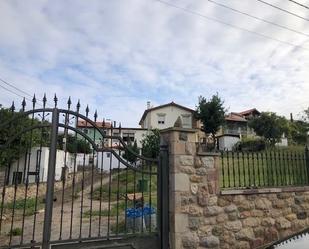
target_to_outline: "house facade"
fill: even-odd
[[[174,127],[176,121],[181,119],[181,126],[184,128],[196,128],[197,124],[195,117],[195,111],[189,108],[180,105],[173,102],[166,104],[154,107],[150,107],[150,103],[148,101],[147,107],[142,116],[139,125],[144,129],[164,129]]]
[[[253,118],[258,117],[261,113],[255,108],[240,112],[232,112],[225,116],[225,124],[222,128],[218,135],[230,135],[249,136],[255,136],[254,130],[248,126],[248,121]]]

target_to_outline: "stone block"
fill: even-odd
[[[255,238],[255,236],[252,228],[250,227],[246,227],[248,228],[244,228],[240,230],[240,231],[235,234],[236,239],[239,240],[244,240],[249,241]]]
[[[200,183],[203,181],[203,177],[195,175],[191,175],[190,178],[190,180],[191,182]]]
[[[195,168],[191,166],[181,166],[180,168],[180,172],[188,174],[194,174],[195,172]]]
[[[217,215],[217,219],[216,219],[218,223],[223,223],[227,221],[228,219],[228,215],[224,213],[219,214]]]
[[[233,204],[230,205],[225,207],[224,210],[227,214],[228,213],[234,212],[238,210],[237,206]]]
[[[247,218],[243,220],[242,221],[244,227],[257,227],[260,223],[259,219],[258,218],[250,217],[248,218]]]
[[[208,206],[217,206],[218,198],[217,196],[209,196],[208,201]]]
[[[280,209],[286,206],[286,204],[284,200],[282,199],[277,199],[273,201],[273,207],[276,208],[280,208]]]
[[[262,246],[263,244],[263,239],[259,238],[257,238],[255,239],[250,241],[250,247],[253,248],[257,248]]]
[[[189,217],[188,224],[190,229],[193,230],[198,230],[200,226],[201,222],[199,217]]]
[[[206,156],[202,156],[200,157],[201,159],[202,166],[204,166],[204,167],[209,169],[214,168],[215,164],[215,162],[214,157]]]
[[[183,155],[179,156],[179,162],[181,166],[193,166],[194,164],[194,157],[190,155]]]
[[[276,227],[279,229],[286,229],[291,228],[291,222],[286,219],[283,217],[279,217],[276,221]]]
[[[182,214],[176,213],[174,216],[174,222],[175,226],[174,227],[175,231],[173,232],[178,233],[185,233],[187,232],[189,227],[188,222],[188,215],[186,214]]]
[[[196,148],[195,143],[190,142],[186,142],[185,145],[185,153],[189,155],[194,155]]]
[[[271,227],[265,230],[265,238],[264,236],[265,242],[274,242],[278,240],[279,239],[279,235],[278,231],[273,227]]]
[[[190,185],[189,176],[187,174],[181,173],[174,173],[176,174],[171,174],[172,182],[174,181],[174,191],[190,191]]]
[[[193,249],[197,248],[199,243],[199,239],[197,235],[194,233],[189,233],[185,234],[182,238],[182,242],[183,248],[188,248]]]
[[[210,206],[205,208],[204,209],[204,215],[207,217],[212,216],[216,216],[221,213],[223,213],[223,211],[222,207],[216,206]]]
[[[196,170],[196,174],[200,176],[203,176],[207,174],[207,170],[204,168],[197,168]]]
[[[251,213],[252,216],[255,217],[263,217],[265,215],[264,212],[265,211],[259,210],[252,210]]]
[[[297,219],[298,219],[302,220],[307,218],[307,212],[303,212],[305,211],[301,212],[298,212],[297,215]]]
[[[218,206],[224,207],[230,205],[231,202],[223,197],[219,197],[218,200]]]
[[[227,223],[223,226],[229,231],[236,232],[240,231],[242,227],[242,223],[238,220],[234,221],[230,221],[226,222]]]
[[[198,184],[195,183],[190,185],[190,189],[192,194],[195,195],[197,194],[199,186],[198,188]]]
[[[239,215],[238,211],[233,211],[235,212],[228,213],[228,217],[230,221],[235,221],[235,220],[239,219]]]
[[[257,198],[255,202],[255,205],[256,209],[266,210],[270,210],[272,206],[271,200],[270,202],[267,198]]]
[[[215,248],[219,246],[220,245],[220,241],[218,237],[211,235],[212,236],[208,236],[201,239],[200,245],[207,248]]]
[[[275,219],[268,217],[269,218],[264,218],[261,220],[261,224],[262,226],[271,227],[275,224]]]
[[[285,217],[288,221],[292,221],[297,219],[297,218],[296,214],[292,213],[285,216]]]
[[[212,230],[212,234],[215,236],[221,236],[219,235],[223,234],[224,230],[224,227],[220,225],[217,225],[213,227]]]

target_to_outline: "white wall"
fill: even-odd
[[[49,147],[42,147],[41,157],[38,156],[39,147],[35,147],[31,149],[30,158],[29,162],[29,153],[27,156],[27,160],[25,165],[25,155],[21,156],[19,160],[15,161],[11,166],[9,178],[9,183],[12,184],[13,178],[13,172],[22,172],[22,178],[27,178],[27,172],[36,172],[36,165],[40,164],[39,165],[39,178],[42,183],[47,181],[48,170],[49,152]],[[64,163],[65,152],[61,150],[57,150],[55,178],[56,181],[61,180],[62,168],[65,164]],[[69,173],[74,170],[74,161],[71,154],[67,153],[67,157],[66,164],[69,170]],[[29,183],[35,183],[35,175],[29,175]],[[27,169],[29,164],[29,170]]]
[[[222,136],[218,138],[219,148],[219,150],[226,150],[230,151],[232,150],[234,145],[241,140],[240,139],[239,137],[231,136]]]
[[[111,169],[117,169],[119,165],[120,168],[126,168],[126,166],[119,161],[112,153],[108,152],[98,152],[96,156],[97,160],[95,160],[95,164],[98,169],[102,169],[105,171],[109,171],[111,167]],[[121,156],[123,152],[124,151],[121,151]],[[118,153],[118,151],[115,152]]]
[[[146,118],[145,117],[146,122],[143,123],[147,125],[145,128],[148,128],[147,122],[148,123],[150,124],[150,129],[155,129],[155,128],[159,129],[163,129],[171,127],[173,127],[178,117],[182,117],[182,115],[190,115],[190,123],[188,127],[183,127],[186,128],[192,128],[192,112],[183,109],[175,106],[168,106],[153,110],[149,112],[148,111]],[[161,114],[165,114],[165,123],[163,124],[158,124],[158,116]]]

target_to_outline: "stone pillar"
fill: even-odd
[[[219,192],[218,169],[218,154],[210,153],[197,153],[197,130],[180,128],[171,128],[162,131],[161,142],[168,145],[169,153],[169,165],[170,169],[169,190],[170,201],[169,205],[170,217],[170,243],[172,249],[178,249],[189,248],[193,249],[199,247],[219,247],[219,238],[212,236],[207,236],[208,232],[202,233],[203,229],[207,230],[207,219],[202,218],[209,212],[219,212],[217,205],[217,195]],[[214,208],[209,207],[214,205]]]

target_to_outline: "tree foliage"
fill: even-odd
[[[144,137],[141,141],[142,147],[142,155],[146,157],[153,158],[157,158],[159,154],[160,148],[160,131],[157,129],[155,129]]]
[[[279,143],[281,139],[284,132],[286,134],[289,132],[288,123],[285,117],[279,116],[272,112],[262,112],[260,116],[254,118],[249,121],[249,127],[253,128],[257,135],[263,137],[269,145],[274,146],[278,141]]]
[[[0,163],[0,167],[5,166],[11,163],[25,153],[27,149],[40,145],[40,144],[45,145],[49,136],[48,132],[48,128],[43,128],[41,129],[34,129],[30,131],[23,133],[10,142],[9,146],[1,148]],[[42,122],[34,118],[33,120],[27,116],[25,116],[20,112],[13,112],[9,109],[1,108],[0,111],[0,124],[8,123],[5,127],[1,127],[0,132],[0,144],[3,145],[5,144],[15,136],[25,130],[33,126],[41,123]],[[12,119],[19,116],[20,117],[16,119],[12,122],[8,121]]]
[[[211,99],[207,101],[207,99],[201,96],[200,96],[198,101],[199,101],[196,111],[196,118],[202,122],[203,126],[202,130],[207,134],[211,134],[213,138],[214,139],[215,139],[215,135],[219,130],[221,126],[225,123],[225,112],[224,103],[218,95],[218,94],[214,95],[213,95]]]
[[[128,143],[126,149],[125,147],[125,152],[122,154],[123,158],[127,160],[132,163],[136,162],[137,158],[138,157],[131,152],[131,151],[136,152],[134,153],[139,154],[139,147],[138,149],[137,144],[136,139],[133,144],[132,146],[132,143]]]
[[[60,134],[59,136],[58,134],[58,149],[65,150],[65,149],[70,153],[83,153],[88,154],[92,151],[89,143],[83,139],[76,137],[75,136],[71,134],[67,134],[66,139],[66,149],[65,147],[64,138],[64,134]]]
[[[307,140],[308,133],[309,129],[309,124],[304,121],[300,120],[295,120],[297,121],[290,122],[289,129],[289,133],[290,137],[295,144],[304,145],[306,144]]]

